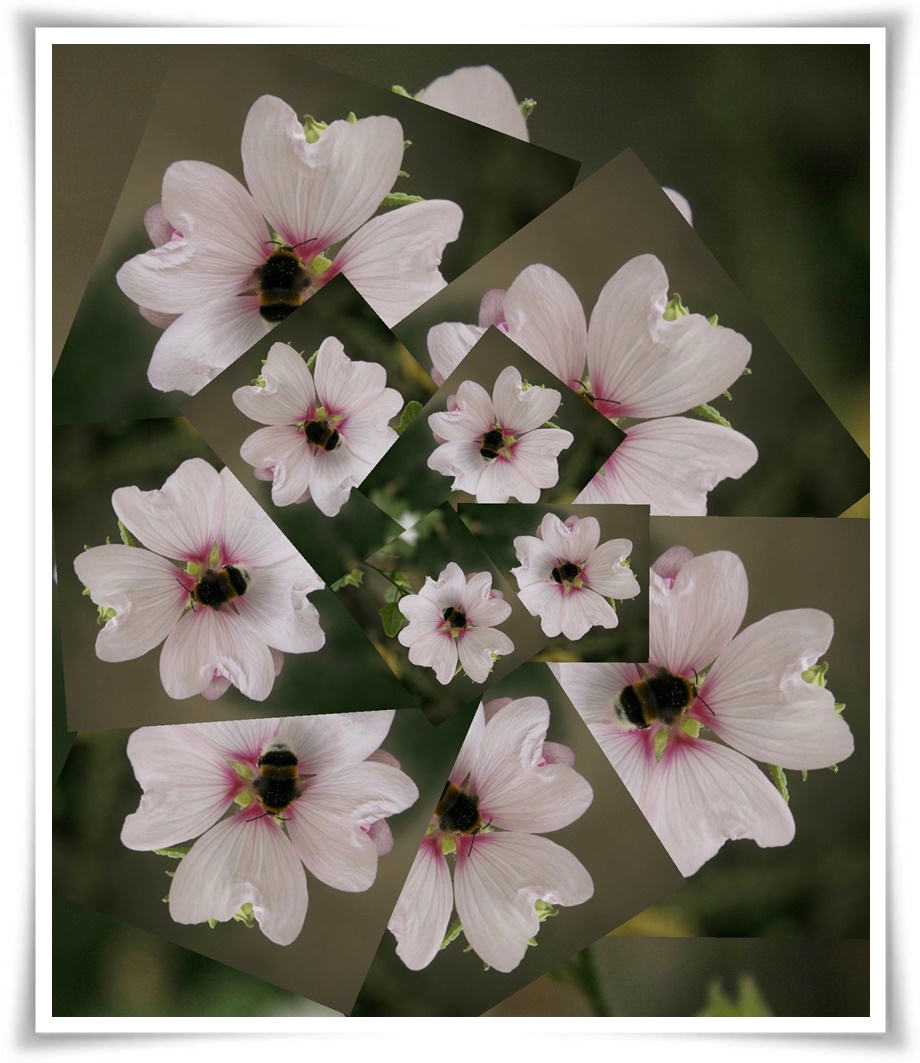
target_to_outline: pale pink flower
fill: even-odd
[[[579,818],[591,803],[594,794],[588,782],[573,769],[574,755],[567,747],[544,742],[550,719],[549,705],[540,697],[493,702],[478,709],[387,927],[397,939],[397,953],[409,969],[418,970],[430,965],[445,938],[454,902],[467,942],[484,962],[498,971],[509,972],[519,965],[541,922],[536,902],[567,906],[585,903],[595,892],[589,873],[571,852],[539,834],[564,828]],[[446,853],[457,855],[452,882]]]
[[[514,539],[514,547],[521,566],[511,570],[520,587],[519,598],[531,614],[540,618],[543,632],[551,638],[563,634],[568,640],[579,640],[595,625],[610,629],[617,627],[618,618],[610,599],[622,600],[635,597],[641,590],[634,576],[623,564],[633,549],[629,539],[610,540],[600,544],[600,525],[594,517],[569,516],[564,522],[553,513],[546,513],[535,536],[519,536]]]
[[[447,112],[524,141],[530,141],[528,127],[520,105],[511,86],[501,73],[489,65],[459,68],[450,74],[438,78],[416,95],[416,99]],[[689,201],[680,193],[668,188],[662,188],[688,223],[692,225],[692,215]]]
[[[121,842],[132,850],[159,850],[198,838],[176,869],[169,891],[169,912],[174,921],[185,924],[230,920],[248,902],[263,934],[278,945],[288,945],[301,933],[308,905],[306,870],[332,888],[353,893],[368,890],[375,882],[378,857],[393,843],[385,817],[403,811],[417,800],[418,790],[390,756],[377,749],[389,731],[395,712],[388,711],[140,728],[129,737],[127,752],[143,792],[138,810],[125,819]],[[260,757],[272,763],[283,780],[272,788],[271,767],[259,766]]]
[[[428,576],[419,594],[403,596],[397,604],[409,623],[398,632],[399,643],[409,648],[410,663],[433,668],[440,684],[447,684],[454,678],[458,664],[474,683],[485,683],[493,666],[493,655],[507,655],[515,651],[511,638],[495,628],[511,615],[511,606],[504,601],[500,592],[492,589],[492,576],[490,572],[472,573],[468,577],[456,563],[450,562],[435,581]]]
[[[524,389],[520,371],[509,365],[498,375],[491,398],[482,386],[473,381],[464,381],[448,402],[448,412],[432,414],[427,420],[434,435],[442,444],[428,457],[428,468],[454,478],[452,489],[474,494],[481,503],[505,503],[511,497],[529,503],[538,502],[541,489],[556,486],[559,477],[557,461],[559,453],[574,442],[573,434],[563,429],[541,427],[554,416],[562,400],[559,392],[551,388],[533,387]]]
[[[243,132],[241,150],[248,191],[231,174],[204,162],[180,161],[166,170],[159,212],[149,216],[148,228],[155,248],[124,263],[116,282],[153,323],[168,326],[153,353],[147,377],[156,389],[194,394],[336,274],[343,272],[388,326],[396,323],[446,285],[438,268],[445,245],[457,238],[463,214],[457,204],[441,200],[413,203],[372,218],[398,177],[404,148],[402,127],[395,118],[380,116],[330,123],[315,142],[309,144],[295,112],[279,98],[264,95],[251,106]],[[270,286],[263,267],[280,259],[290,275]],[[321,254],[351,235],[329,263]],[[275,297],[260,295],[260,286],[273,288]]]
[[[627,438],[576,501],[650,505],[652,515],[706,515],[707,492],[727,477],[739,478],[758,460],[756,446],[740,433],[720,425],[672,417],[715,399],[740,376],[752,353],[748,340],[730,329],[713,327],[701,314],[686,314],[667,321],[663,315],[668,301],[668,277],[660,260],[648,254],[629,259],[605,285],[587,324],[581,300],[565,279],[549,266],[534,264],[521,272],[506,292],[496,289],[483,296],[478,326],[445,322],[430,329],[428,340],[436,380],[449,376],[489,325],[497,327],[610,419],[667,418],[667,423],[640,423],[625,428]]]
[[[272,501],[282,507],[311,497],[324,515],[334,517],[348,500],[351,490],[362,481],[398,437],[388,422],[399,414],[404,402],[397,391],[386,387],[386,370],[378,363],[349,360],[339,340],[329,336],[320,346],[312,376],[302,356],[286,344],[274,343],[262,370],[263,386],[242,387],[233,393],[234,404],[247,416],[268,426],[249,436],[241,446],[241,457],[272,482]]]
[[[263,701],[270,693],[284,653],[302,653],[320,650],[325,640],[316,609],[306,596],[325,584],[265,514],[227,468],[219,473],[203,459],[190,459],[179,466],[160,490],[142,491],[135,486],[116,489],[111,500],[117,516],[142,546],[108,545],[88,549],[74,560],[75,571],[96,604],[114,612],[97,635],[96,654],[101,660],[115,662],[138,658],[165,641],[160,657],[160,677],[167,695],[176,699],[201,694],[213,700],[233,685],[252,700]]]
[[[826,652],[833,634],[832,617],[812,608],[774,613],[737,633],[747,608],[748,584],[742,561],[733,553],[718,551],[695,557],[683,547],[674,547],[657,560],[650,575],[649,664],[555,664],[550,666],[683,875],[691,876],[730,839],[751,838],[763,847],[786,845],[794,838],[794,820],[783,797],[754,760],[799,771],[827,767],[846,759],[853,752],[853,738],[828,689],[805,680],[802,674]],[[710,730],[722,743],[703,737],[701,729]]]

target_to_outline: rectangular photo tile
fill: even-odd
[[[456,370],[477,338],[489,327],[506,334],[626,431],[626,441],[579,501],[650,504],[654,515],[837,516],[868,491],[868,459],[783,347],[778,342],[672,202],[633,153],[627,150],[580,183],[575,189],[399,324],[395,332],[438,381]]]
[[[54,421],[99,420],[175,414],[180,393],[193,394],[341,272],[348,276],[387,325],[392,325],[573,186],[579,163],[333,71],[277,45],[178,48],[163,81],[57,369],[54,390]]]
[[[523,502],[572,503],[624,438],[622,432],[577,396],[570,394],[549,371],[495,329],[480,338],[458,368],[442,382],[438,391],[359,488],[374,502],[400,521],[404,512],[424,512],[441,499],[487,503]]]
[[[533,657],[548,642],[538,623],[521,602],[507,577],[498,569],[448,503],[425,516],[378,553],[369,558],[336,585],[336,594],[431,722],[436,725],[477,700],[486,687]]]
[[[68,729],[75,730],[406,707],[415,704],[329,587],[211,451],[186,420],[179,418],[57,427],[55,434],[54,508],[58,603],[63,654]]]
[[[435,391],[434,384],[342,275],[332,281],[311,315],[292,315],[181,407],[183,413],[322,577],[331,583],[400,533],[400,525],[353,488],[362,481],[392,445],[411,416]]]
[[[340,1012],[350,1011],[413,860],[420,836],[462,742],[465,728],[450,723],[435,731],[416,709],[141,728],[79,734],[56,789],[54,888],[60,895]],[[105,786],[106,801],[98,801],[99,786]]]
[[[680,887],[682,879],[579,716],[543,664],[530,663],[488,688],[421,844],[416,860],[356,1005],[355,1015],[479,1015],[652,903]]]
[[[500,507],[463,503],[458,506],[458,514],[502,572],[517,589],[522,602],[538,619],[550,642],[538,657],[542,661],[634,661],[648,657],[648,507],[607,505],[585,506],[556,506],[538,505]]]

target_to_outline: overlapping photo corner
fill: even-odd
[[[419,539],[412,541],[411,528],[399,534],[406,514],[415,515],[412,496],[403,497],[394,485],[400,482],[401,462],[411,466],[419,457],[426,458],[435,442],[426,423],[431,410],[437,412],[438,398],[426,370],[433,368],[424,355],[431,352],[426,336],[432,324],[455,321],[462,324],[476,324],[480,313],[480,298],[491,289],[508,288],[526,266],[552,261],[561,274],[566,264],[564,250],[567,241],[558,239],[558,232],[565,230],[573,242],[573,257],[582,262],[591,260],[590,242],[579,244],[593,235],[610,250],[612,227],[596,226],[598,201],[574,200],[587,181],[557,205],[558,215],[547,220],[560,228],[538,228],[551,212],[546,212],[518,234],[523,238],[515,245],[512,238],[405,322],[402,330],[398,322],[393,329],[406,348],[394,343],[384,327],[363,307],[363,302],[344,279],[335,280],[309,307],[290,316],[254,348],[181,407],[196,431],[190,431],[183,421],[167,420],[146,422],[136,453],[141,451],[157,425],[162,425],[162,439],[181,437],[179,448],[191,446],[189,453],[198,456],[209,449],[234,472],[310,565],[314,565],[325,582],[333,583],[368,561],[385,559],[389,547],[391,561],[395,556],[406,569],[414,559],[420,545]],[[114,751],[123,746],[126,736],[118,733],[88,735],[80,741],[62,779],[62,785],[71,787],[71,809],[79,807],[81,792],[86,792],[80,775],[92,769],[79,767],[82,758],[91,763],[93,755],[111,765],[117,760],[124,807],[111,813],[107,841],[98,841],[103,831],[93,836],[99,843],[93,854],[76,841],[80,829],[75,812],[67,812],[70,820],[61,832],[61,866],[72,872],[62,876],[67,885],[64,892],[80,901],[176,941],[181,934],[183,945],[222,959],[337,1010],[349,1012],[354,1007],[356,1014],[477,1014],[531,982],[534,993],[539,994],[544,980],[533,980],[553,964],[561,961],[623,922],[652,901],[669,893],[682,881],[615,774],[599,755],[599,747],[576,720],[563,693],[544,664],[520,667],[495,685],[498,671],[482,687],[488,687],[486,696],[522,697],[524,689],[532,695],[541,693],[552,707],[555,702],[568,707],[552,713],[554,723],[561,715],[565,721],[562,739],[577,747],[576,768],[580,770],[587,757],[586,770],[597,792],[611,794],[609,808],[615,808],[618,821],[632,820],[638,840],[630,848],[636,852],[635,873],[629,880],[629,890],[618,879],[615,886],[609,867],[601,867],[592,877],[605,883],[602,899],[596,893],[593,904],[562,910],[540,926],[539,946],[529,948],[520,967],[511,976],[483,970],[481,958],[474,951],[463,952],[463,938],[450,945],[434,959],[443,966],[449,963],[453,965],[445,985],[460,977],[466,991],[447,1000],[440,996],[434,979],[427,977],[424,970],[412,974],[395,954],[396,938],[383,931],[477,702],[476,690],[466,701],[461,696],[448,712],[437,714],[448,721],[433,730],[416,709],[398,709],[392,732],[395,749],[390,750],[405,768],[414,757],[420,770],[424,760],[431,776],[424,787],[419,783],[420,797],[412,812],[401,816],[412,827],[396,831],[393,852],[381,858],[381,869],[370,896],[376,907],[359,908],[365,921],[357,922],[348,903],[363,899],[316,885],[307,862],[311,909],[307,916],[306,933],[311,930],[314,898],[319,897],[317,905],[328,903],[318,921],[330,926],[350,927],[353,947],[345,951],[339,942],[336,947],[342,954],[327,972],[307,986],[292,975],[278,975],[277,947],[263,941],[258,932],[232,923],[214,928],[198,927],[178,929],[168,918],[155,918],[130,890],[111,891],[111,868],[135,856],[115,842],[121,817],[133,808],[138,792],[132,783],[124,754],[113,756],[110,750],[93,754],[93,749],[110,742]],[[801,467],[794,512],[817,516],[839,512],[865,493],[865,465],[845,433],[787,357],[747,310],[715,266],[707,261],[701,242],[693,235],[635,159],[618,160],[600,174],[603,179],[588,190],[597,193],[604,216],[615,214],[614,201],[644,203],[647,205],[626,211],[631,217],[629,220],[639,230],[614,242],[616,250],[596,255],[596,267],[582,284],[569,276],[588,312],[599,287],[635,254],[656,254],[666,270],[671,289],[678,290],[675,279],[679,278],[682,301],[678,314],[688,307],[695,311],[697,305],[709,315],[717,312],[724,323],[750,339],[756,353],[767,352],[763,362],[751,361],[756,373],[733,387],[730,407],[722,411],[731,415],[733,428],[746,432],[757,444],[760,457],[756,466],[736,483],[725,480],[710,498],[710,511],[742,515],[751,512],[774,514],[771,494],[779,477],[780,463],[772,458],[778,449],[784,460],[791,461],[793,472]],[[349,335],[338,336],[347,350],[354,343],[366,358],[369,347],[378,344],[372,359],[387,367],[387,384],[398,382],[397,390],[406,402],[418,402],[425,409],[408,424],[386,458],[361,486],[361,491],[352,490],[347,503],[331,522],[310,502],[292,508],[272,505],[270,486],[265,480],[257,480],[252,465],[247,466],[239,454],[241,435],[258,428],[251,421],[246,421],[230,400],[234,391],[251,385],[258,376],[262,358],[251,368],[247,363],[250,354],[267,354],[276,341],[303,353],[304,363],[328,335],[335,336],[348,329]],[[555,381],[548,373],[543,380],[539,379],[547,367],[536,364],[506,337],[498,334],[504,330],[511,339],[516,339],[508,318],[501,307],[494,319],[497,329],[489,329],[447,382],[456,389],[465,380],[492,385],[497,374],[488,370],[497,368],[496,360],[526,367],[526,383],[550,389],[555,382],[562,395],[561,407],[576,408],[575,423],[599,424],[599,439],[608,439],[607,445],[600,441],[591,453],[598,458],[595,470],[618,451],[623,435],[590,406],[601,406],[590,389],[590,380]],[[62,454],[108,454],[113,435],[116,440],[138,432],[133,425],[69,425],[62,429]],[[840,477],[829,484],[827,477],[819,477],[820,490],[806,476],[806,453],[797,456],[786,450],[784,441],[799,435],[800,428],[806,423],[812,432],[807,456],[816,462],[820,461],[821,447],[838,452]],[[679,529],[684,538],[693,539],[693,530],[697,529],[697,553],[720,548],[719,536],[709,534],[710,522],[690,522]],[[452,508],[444,505],[440,514],[434,513],[427,527],[442,525],[452,546],[462,538],[464,532],[451,527]],[[571,513],[577,512],[578,506],[571,506],[594,473],[588,471],[573,492],[541,498],[541,503],[570,502]],[[655,542],[654,530],[670,527],[666,518],[653,525],[652,561],[658,551],[683,540],[666,531]],[[386,651],[396,640],[387,635],[387,642],[374,632],[380,645],[374,665],[386,661],[397,674],[405,667],[405,661],[393,669],[392,653]],[[95,483],[94,516],[99,517],[112,487],[124,485],[108,483],[105,486]],[[521,609],[523,621],[531,621],[532,641],[525,642],[536,653],[548,640],[539,633],[539,624]],[[581,851],[595,858],[598,857],[588,842],[588,824],[593,825],[595,840],[603,827],[587,817],[579,829],[584,828]],[[336,592],[342,601],[360,600],[360,586],[345,582]],[[746,404],[740,401],[739,390],[763,382],[764,391]],[[736,530],[723,533],[729,542],[735,534],[744,537],[745,529],[759,522],[722,522]],[[441,736],[438,756],[428,763],[421,746],[436,748],[428,733]],[[69,393],[67,400],[61,399],[61,421],[75,420],[67,411],[73,388],[61,386],[58,393]],[[312,713],[318,710],[313,706],[320,701],[327,713],[336,711],[320,691],[317,698],[310,697],[310,708],[299,710]],[[833,546],[839,558],[855,554],[852,538]],[[493,835],[484,824],[482,836],[473,834],[472,847],[487,847]],[[854,899],[849,924],[858,925],[866,910]],[[234,717],[221,706],[216,716],[183,717],[184,719],[230,720]],[[572,984],[584,987],[590,979],[585,972],[573,967]],[[293,699],[288,710],[262,706],[266,715],[297,714]],[[403,487],[407,482],[413,488],[416,481],[431,472],[426,465],[417,475],[402,476]],[[311,689],[309,676],[303,676],[307,682],[297,682],[297,673],[292,669],[292,688]],[[490,507],[462,502],[460,513],[484,511]],[[353,658],[337,667],[336,681],[354,667]],[[855,799],[847,814],[861,827],[858,814],[853,812],[858,804],[853,790],[849,796]],[[370,610],[367,631],[373,623],[380,624],[380,609]],[[145,854],[146,867],[162,864],[163,857]],[[685,896],[709,868],[694,877],[678,896]],[[767,407],[767,395],[776,400],[769,417],[758,417]],[[107,420],[116,406],[100,407],[99,420]],[[785,850],[756,850],[756,857],[772,857]],[[753,540],[763,550],[764,528],[753,534]],[[297,939],[298,955],[308,955],[304,942],[313,938]],[[804,546],[790,546],[797,561],[802,560]],[[436,570],[415,572],[416,582],[419,576],[438,577]],[[852,871],[857,886],[864,884],[861,875],[866,870]],[[440,404],[440,410],[450,410],[445,401],[451,392],[449,385]],[[401,994],[391,993],[388,986],[405,983]],[[240,946],[233,931],[246,934],[246,945]],[[791,409],[796,432],[790,431],[790,422],[783,419]],[[829,542],[843,533],[821,531]],[[509,254],[499,267],[494,264],[501,251]],[[67,533],[80,537],[66,516]],[[828,529],[831,522],[814,522],[815,529]],[[372,964],[373,943],[383,940]],[[69,485],[71,497],[79,497],[79,486]],[[387,463],[398,472],[384,479]],[[814,557],[820,553],[813,541],[807,544]],[[579,216],[592,218],[592,223],[579,226]],[[381,607],[395,603],[387,600],[382,586]],[[139,387],[139,403],[143,406],[148,400]],[[704,422],[725,429],[717,418]],[[720,862],[725,863],[725,857],[737,847],[728,846]],[[425,733],[425,739],[406,738],[406,735]],[[156,686],[154,678],[142,681],[148,688]],[[502,513],[516,511],[519,506],[502,507]],[[561,735],[550,729],[549,739],[558,740]],[[373,637],[363,645],[366,651],[372,650]],[[577,924],[567,923],[568,917],[579,915]],[[821,822],[820,800],[814,822]],[[79,655],[83,661],[92,657],[86,650]],[[737,846],[747,855],[752,845]],[[161,486],[154,475],[149,487]],[[145,407],[142,415],[149,416],[153,406]],[[507,597],[520,606],[513,591]],[[75,368],[80,355],[70,355]],[[788,522],[788,527],[801,527],[801,522]],[[331,544],[327,529],[335,527]],[[804,802],[799,794],[795,795],[798,807]],[[611,655],[608,660],[625,660],[627,658]],[[92,336],[92,325],[87,326],[86,337]],[[539,356],[539,341],[531,353]],[[857,750],[865,750],[857,735]],[[651,863],[639,854],[647,850]],[[494,557],[486,566],[496,569]],[[461,502],[463,496],[454,495],[452,501]],[[329,955],[330,947],[322,948],[322,954]],[[521,661],[534,653],[521,653]],[[630,659],[646,659],[645,653]],[[412,114],[423,109],[413,105]],[[577,385],[567,392],[565,384]],[[858,888],[854,897],[864,898]],[[522,1005],[526,1014],[531,1002]],[[653,660],[653,649],[649,647],[649,659]],[[427,515],[422,514],[422,532]],[[820,787],[813,785],[807,796]],[[325,302],[328,312],[321,318]],[[616,939],[605,939],[605,947]],[[763,473],[748,479],[761,468]],[[596,794],[593,810],[599,807]],[[161,904],[159,914],[162,917],[165,906]],[[400,544],[394,555],[393,543]],[[67,672],[69,696],[71,680]],[[374,682],[379,694],[384,690]],[[238,718],[243,718],[244,710],[239,710]],[[80,322],[74,327],[79,336]],[[383,557],[376,556],[383,546]],[[562,252],[563,259],[552,257]],[[626,420],[627,430],[634,426]],[[474,371],[478,357],[480,368]],[[444,480],[444,488],[449,488],[448,480]],[[362,709],[374,708],[366,703]],[[246,711],[246,717],[257,715]],[[859,806],[864,811],[868,802]],[[708,411],[702,416],[712,418]]]

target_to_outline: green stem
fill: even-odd
[[[407,590],[400,585],[387,571],[376,566],[365,560],[362,565],[373,570],[382,576],[392,585],[397,589],[399,596],[397,600],[402,597],[411,594],[412,590]]]

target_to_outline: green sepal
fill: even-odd
[[[835,702],[834,709],[836,714],[842,714],[846,707],[846,703]]]
[[[416,400],[412,400],[405,405],[400,420],[395,429],[397,435],[401,436],[403,433],[423,409],[422,404]]]
[[[176,845],[154,850],[154,853],[171,859],[181,859],[191,850],[191,846]],[[171,871],[166,873],[172,875]]]
[[[243,809],[249,806],[253,800],[253,794],[247,790],[242,791],[234,797],[234,802],[242,809]]]
[[[767,765],[771,779],[785,801],[788,803],[790,798],[787,785],[787,779],[783,768],[777,765]]]
[[[458,938],[462,931],[462,925],[459,919],[456,919],[448,930],[442,942],[439,947],[439,951],[444,949],[455,940]]]
[[[116,615],[116,611],[110,607],[106,607],[99,605],[97,612],[97,622],[99,626],[103,626]]]
[[[237,913],[232,917],[236,921],[240,922],[252,929],[255,925],[254,911],[251,902],[245,902]]]
[[[521,113],[525,120],[527,121],[537,106],[537,101],[531,98],[526,98],[519,103]]]
[[[363,583],[364,573],[360,568],[354,568],[338,580],[331,584],[331,590],[336,591],[346,586],[361,587]]]
[[[391,91],[396,94],[404,97],[412,99],[413,97],[403,86],[399,85],[391,85]]]
[[[804,768],[801,772],[802,777],[802,781],[806,783],[808,775],[808,770]]]
[[[719,321],[718,314],[714,314],[707,318],[708,323],[713,327],[719,327]]]
[[[543,923],[547,919],[555,916],[559,914],[559,909],[547,901],[538,898],[535,902],[535,908],[537,912],[540,923]]]
[[[826,675],[828,667],[828,662],[825,661],[815,664],[801,673],[802,680],[811,685],[816,685],[823,688],[826,687]]]
[[[405,150],[412,146],[412,141],[408,139],[404,139],[404,150]],[[417,96],[414,98],[418,98],[418,94]]]
[[[831,771],[835,774],[839,773],[839,768],[837,764],[833,764],[828,766],[830,771]]]
[[[663,756],[667,746],[669,738],[669,733],[667,729],[661,728],[656,731],[653,741],[653,748],[656,762],[660,762]]]
[[[215,929],[218,924],[218,920],[212,918],[208,918],[207,922],[209,926],[212,930]]]
[[[345,121],[351,124],[357,124],[359,120],[354,112],[350,111],[346,117]]]
[[[227,762],[234,772],[246,780],[253,778],[253,771],[249,766],[241,762],[229,760]]]
[[[304,132],[307,143],[315,143],[319,139],[321,134],[327,127],[327,123],[316,120],[309,114],[304,116]]]
[[[90,596],[91,592],[89,587],[85,587],[82,593],[82,596]]]
[[[738,981],[738,992],[737,999],[733,1001],[724,991],[720,981],[717,979],[709,983],[707,1000],[702,1010],[696,1013],[700,1017],[772,1017],[773,1013],[753,978],[749,975],[740,975]]]
[[[407,178],[411,177],[409,173],[403,170],[399,170],[397,174],[398,177]]]
[[[332,260],[321,253],[315,256],[311,261],[308,267],[308,272],[315,276],[321,275],[327,271],[332,264]]]
[[[251,386],[263,388],[267,387],[267,383],[263,375],[260,375],[251,381]]]
[[[385,634],[390,637],[395,637],[407,621],[399,609],[398,602],[395,601],[385,604],[379,611],[382,621]]]
[[[667,303],[662,316],[667,321],[674,321],[683,316],[689,315],[690,311],[683,305],[679,293],[675,292]]]
[[[130,547],[139,547],[140,545],[132,535],[123,522],[119,518],[118,523],[119,533],[123,544]]]
[[[306,362],[306,367],[309,371],[313,369],[318,355],[318,351],[315,351]]]
[[[724,417],[713,407],[704,403],[692,408],[692,412],[696,414],[703,419],[715,423],[724,427],[731,428],[731,423]]]
[[[699,737],[701,724],[699,720],[688,718],[682,721],[680,725],[682,731],[690,737],[695,739]]]
[[[441,837],[441,846],[442,852],[445,856],[456,854],[457,848],[455,839],[452,835],[446,834]]]
[[[381,202],[381,207],[390,207],[406,205],[425,201],[423,197],[400,192],[390,192],[385,196]]]

